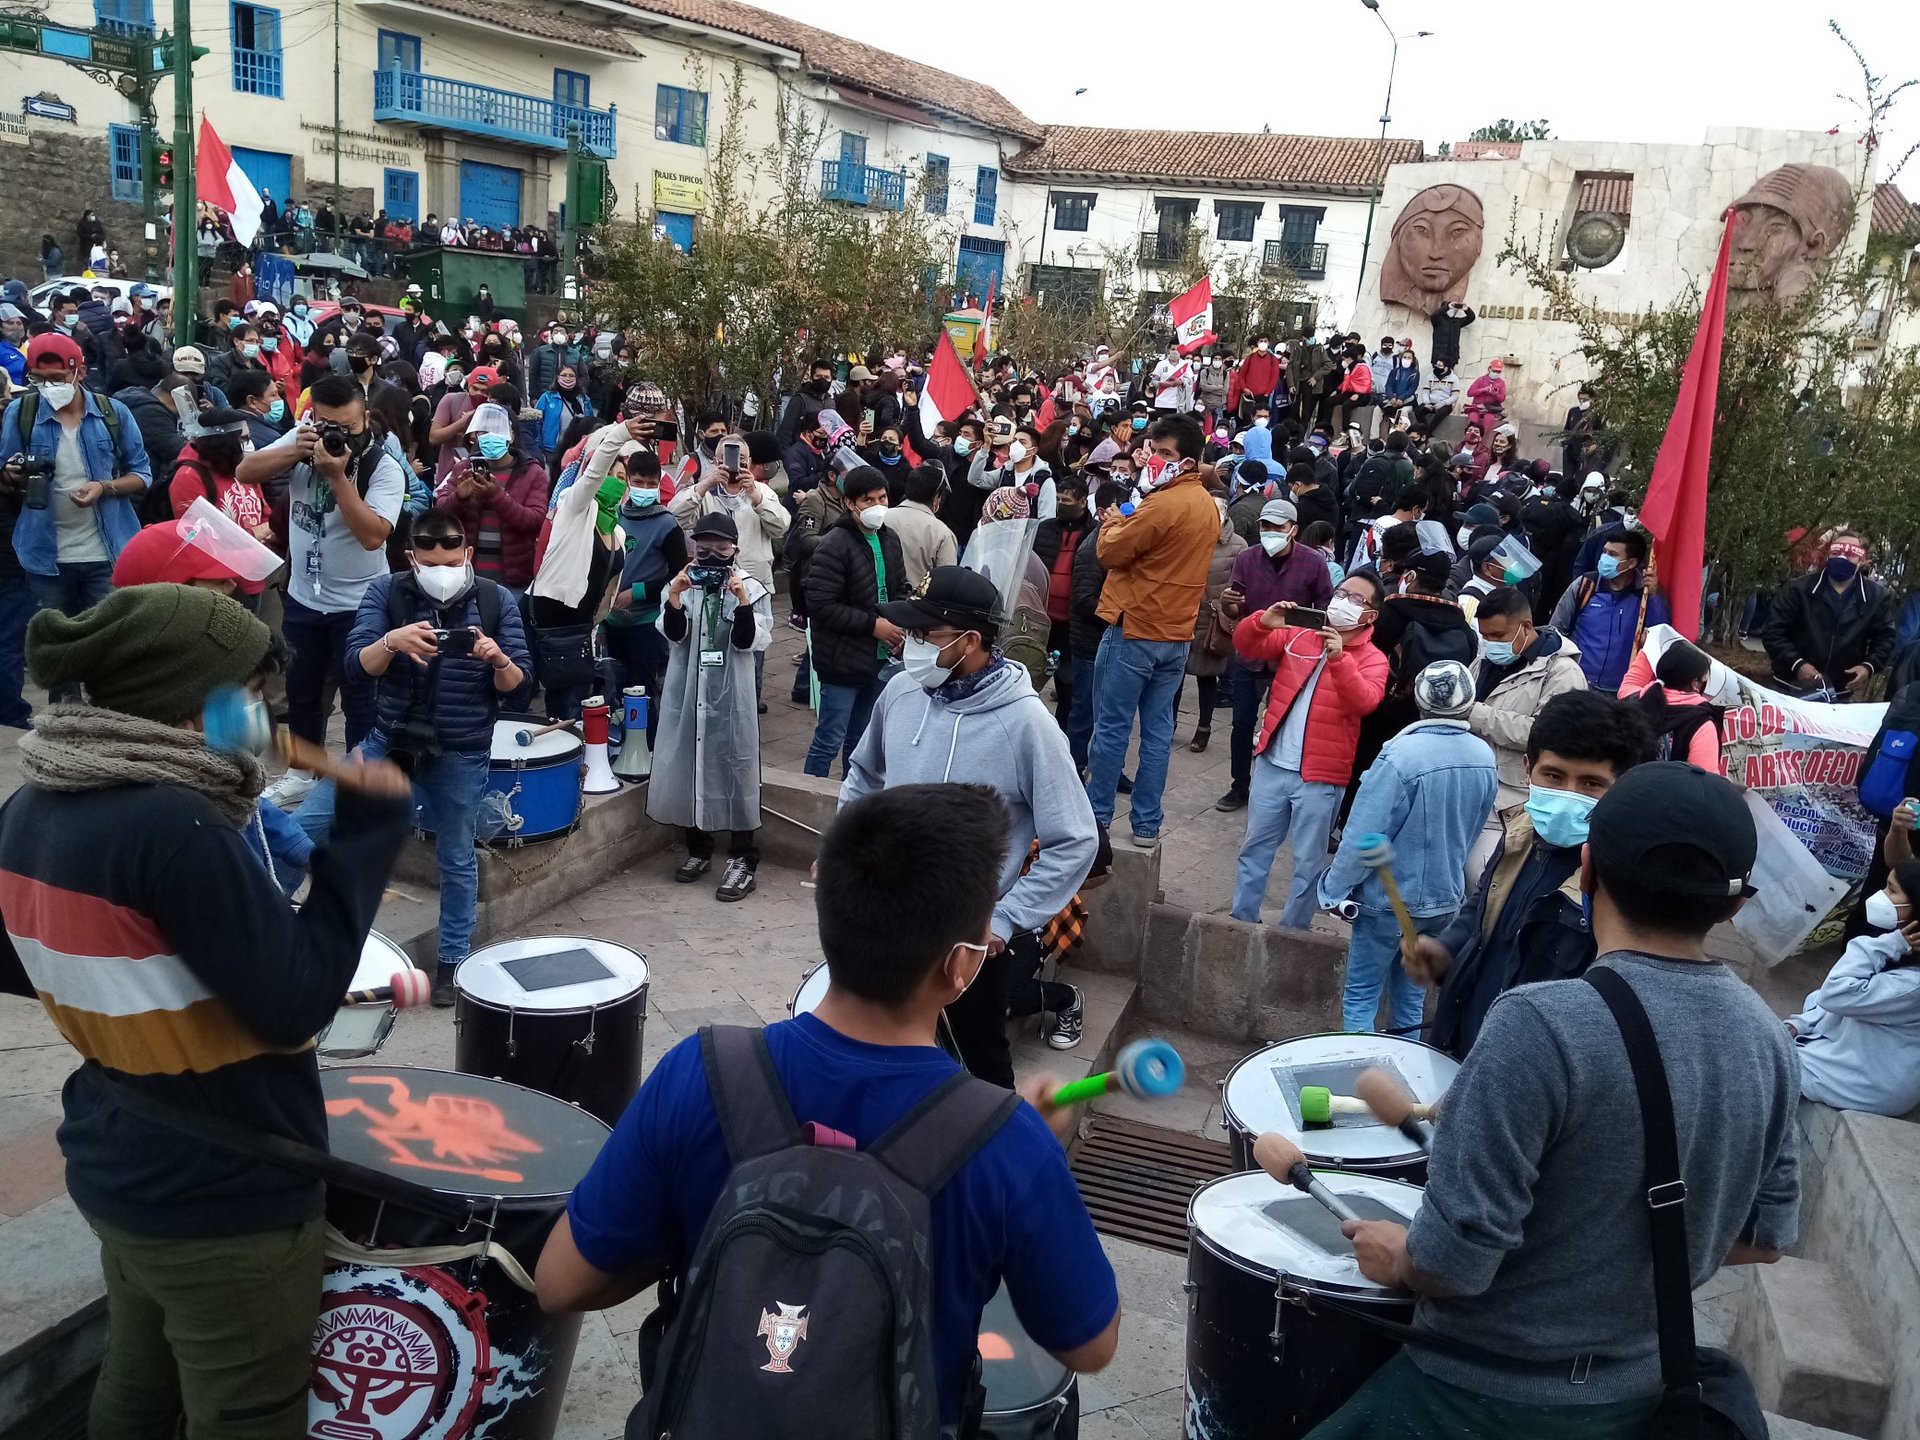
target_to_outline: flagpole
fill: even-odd
[[[195,141],[193,130],[191,0],[174,0],[173,76],[175,91],[172,314],[175,346],[193,344],[198,307],[196,170]]]

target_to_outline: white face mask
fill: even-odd
[[[1286,552],[1293,541],[1291,535],[1263,531],[1260,536],[1260,543],[1266,554],[1276,557]]]
[[[955,668],[955,664],[942,665],[938,662],[942,648],[930,641],[909,636],[903,641],[902,657],[903,669],[925,689],[934,690],[945,684]]]
[[[1253,428],[1263,430],[1268,428],[1269,422],[1268,418],[1264,417],[1256,417],[1252,423]]]
[[[69,382],[38,382],[37,387],[42,397],[50,408],[57,410],[64,409],[73,399],[76,392],[76,386]]]
[[[1346,630],[1354,628],[1359,624],[1364,613],[1364,605],[1342,591],[1333,597],[1326,610],[1330,627],[1336,630]]]
[[[1864,915],[1868,924],[1879,930],[1895,930],[1899,927],[1898,908],[1883,889],[1868,897],[1864,906]]]
[[[1456,539],[1459,546],[1463,551],[1469,546],[1472,534],[1472,527],[1462,526],[1456,532]]]
[[[415,571],[416,580],[422,592],[435,603],[445,605],[464,593],[472,583],[471,565],[463,564],[458,566],[436,565],[417,565]]]
[[[876,504],[860,512],[859,519],[862,526],[870,532],[876,532],[884,526],[888,507],[884,504]]]
[[[1015,440],[1008,446],[1008,463],[1016,465],[1023,461],[1027,455],[1027,449],[1023,442]]]

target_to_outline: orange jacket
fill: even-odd
[[[1191,643],[1221,522],[1220,507],[1192,471],[1146,496],[1132,516],[1105,521],[1098,532],[1097,556],[1107,571],[1097,614],[1111,625],[1120,625],[1125,639]]]
[[[1347,634],[1341,654],[1326,665],[1311,698],[1302,750],[1301,777],[1307,781],[1345,786],[1351,778],[1362,719],[1380,705],[1386,691],[1389,669],[1388,657],[1371,643],[1371,626]],[[1277,667],[1256,745],[1256,752],[1265,752],[1291,705],[1320,661],[1325,645],[1315,631],[1289,626],[1274,630],[1263,629],[1258,612],[1243,619],[1234,630],[1234,645],[1243,660]]]

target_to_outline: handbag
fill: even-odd
[[[591,685],[595,675],[593,656],[593,626],[589,625],[541,626],[534,631],[536,672],[543,687],[550,690]]]
[[[1670,1091],[1655,1034],[1633,987],[1616,971],[1595,967],[1582,977],[1601,995],[1619,1029],[1633,1073],[1645,1139],[1645,1170],[1663,1395],[1646,1432],[1648,1440],[1765,1440],[1769,1430],[1750,1379],[1737,1359],[1722,1350],[1696,1345],[1685,1218],[1686,1185],[1681,1178]]]
[[[1202,645],[1205,654],[1216,657],[1229,656],[1234,652],[1233,634],[1236,622],[1224,618],[1218,601],[1207,602],[1209,619]]]

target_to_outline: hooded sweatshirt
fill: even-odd
[[[1062,730],[1035,691],[1025,668],[996,655],[985,670],[929,692],[907,673],[896,675],[877,700],[866,732],[852,754],[840,796],[841,805],[886,788],[917,783],[974,783],[991,785],[1011,812],[1010,844],[1002,864],[1000,898],[993,913],[992,932],[1005,940],[1040,928],[1069,904],[1091,868],[1098,845],[1096,823]],[[1030,866],[1025,863],[1035,839],[1041,848]]]

